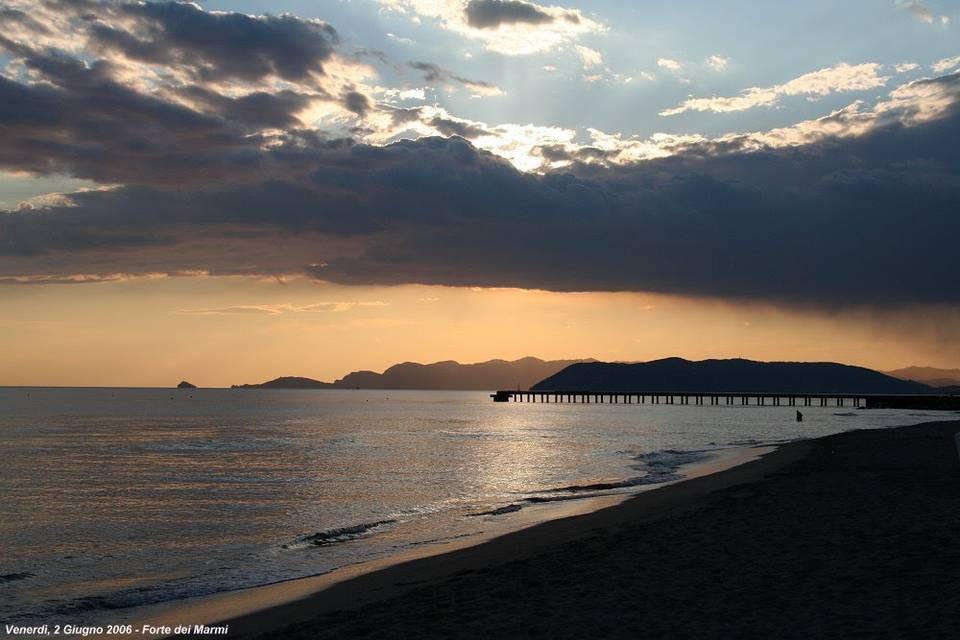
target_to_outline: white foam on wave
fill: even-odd
[[[301,537],[294,542],[282,545],[284,549],[300,549],[321,546],[325,546],[356,539],[371,534],[375,530],[388,525],[397,523],[397,519],[386,519],[380,521],[336,528],[318,532]]]

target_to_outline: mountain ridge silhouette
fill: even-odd
[[[919,382],[902,380],[868,368],[831,362],[765,362],[742,359],[713,359],[694,361],[674,357],[640,363],[582,363],[574,364],[534,385],[531,390],[544,390],[685,392],[714,391],[718,392],[924,394],[938,392],[933,387]]]
[[[398,363],[388,368],[382,373],[366,370],[354,371],[331,383],[318,381],[310,378],[291,376],[282,377],[259,384],[233,385],[233,388],[316,389],[360,389],[433,390],[486,390],[502,388],[518,388],[525,389],[572,364],[589,360],[559,360],[549,361],[530,356],[516,360],[495,359],[477,363],[462,364],[451,359],[427,364],[411,362]]]

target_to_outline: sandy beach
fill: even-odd
[[[960,463],[954,441],[960,420],[889,429],[857,431],[788,444],[758,460],[724,471],[655,490],[600,511],[550,522],[443,555],[418,559],[348,580],[296,601],[229,621],[231,636],[272,638],[607,637],[807,638],[812,637],[955,637],[960,628]]]

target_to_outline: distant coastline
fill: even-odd
[[[333,382],[325,382],[305,377],[285,376],[261,383],[233,385],[234,389],[371,389],[414,390],[487,390],[506,387],[526,389],[573,364],[594,361],[590,360],[566,360],[546,361],[531,356],[512,361],[496,359],[478,363],[464,364],[454,361],[445,361],[428,364],[405,362],[390,367],[382,373],[366,370],[353,372]]]
[[[943,387],[906,377],[916,371],[926,371],[937,380],[953,380],[943,376],[951,371],[915,367],[904,369],[904,376],[838,363],[780,362],[762,362],[742,359],[716,359],[693,361],[675,357],[640,363],[607,363],[591,359],[546,361],[529,356],[515,361],[495,360],[472,364],[462,364],[452,361],[423,364],[407,362],[391,366],[383,372],[355,371],[331,383],[300,376],[284,376],[260,383],[232,385],[234,389],[486,390],[506,389],[527,390],[548,390],[565,389],[614,391],[619,390],[721,391],[848,392],[886,394],[935,394],[952,395],[960,393],[960,386]]]
[[[739,391],[775,390],[767,373],[772,368],[781,367],[780,374],[796,375],[802,368],[813,372],[819,367],[819,380],[824,381],[823,372],[832,368],[844,374],[839,379],[846,387],[821,388],[794,384],[781,384],[778,390],[796,392],[837,392],[960,395],[960,370],[916,366],[884,371],[837,363],[783,362],[763,362],[740,359],[694,361],[673,357],[645,362],[603,362],[593,359],[543,360],[532,356],[511,361],[498,359],[465,365],[453,360],[425,364],[406,362],[389,367],[381,373],[367,370],[354,371],[330,382],[303,376],[282,376],[262,382],[233,384],[228,387],[205,387],[186,380],[171,385],[145,386],[121,384],[89,385],[84,384],[68,385],[28,384],[0,385],[0,388],[51,389],[206,389],[369,390],[477,391],[558,389],[597,390],[639,390],[652,391],[668,388],[672,391],[725,391],[732,385]],[[735,369],[745,367],[768,367],[765,371],[758,369],[752,379],[746,379]],[[703,375],[711,367],[728,369],[712,379]],[[645,370],[647,375],[636,375]]]

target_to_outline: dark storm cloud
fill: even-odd
[[[393,125],[401,125],[419,121],[423,110],[422,107],[403,108],[385,105],[380,108],[390,114]]]
[[[487,135],[489,132],[480,127],[463,122],[435,116],[426,122],[445,136],[458,136],[469,139]]]
[[[484,81],[472,80],[456,74],[451,71],[432,63],[418,61],[408,62],[408,66],[418,71],[422,72],[424,81],[435,84],[440,84],[447,85],[455,83],[474,88],[497,89],[495,85]]]
[[[290,128],[300,125],[295,114],[308,107],[313,98],[318,97],[287,90],[271,93],[260,91],[236,97],[228,97],[196,85],[192,85],[176,91],[182,96],[201,104],[207,112],[216,113],[228,121],[250,125],[255,127]]]
[[[46,34],[52,33],[47,27],[24,12],[15,8],[0,8],[0,26],[15,24],[25,28],[35,33]]]
[[[0,48],[22,63],[36,82],[21,82],[0,73],[0,168],[44,174],[65,173],[107,184],[194,184],[205,180],[242,179],[247,172],[270,178],[269,155],[263,145],[277,146],[285,140],[265,140],[262,129],[287,130],[279,136],[289,142],[297,137],[298,117],[314,100],[340,101],[317,87],[307,93],[288,90],[250,90],[229,96],[217,92],[212,85],[186,84],[161,75],[148,92],[117,80],[122,62],[114,57],[84,61],[58,50],[38,49],[0,33]],[[330,26],[287,16],[250,17],[240,14],[208,13],[189,3],[58,2],[47,0],[41,4],[80,21],[77,30],[90,36],[94,50],[102,50],[106,42],[124,43],[125,56],[182,69],[184,64],[200,75],[218,78],[238,77],[257,80],[271,74],[293,79],[322,70],[321,61],[329,57],[336,34]],[[35,33],[50,32],[44,25],[12,9],[0,15],[0,20],[15,20]],[[105,24],[103,17],[114,19],[121,13],[126,17],[125,27],[136,26],[137,36]],[[362,100],[348,95],[344,102],[355,109],[363,106]],[[290,166],[281,168],[289,176]]]
[[[371,108],[370,100],[363,94],[356,91],[348,91],[343,95],[342,103],[346,109],[360,116],[364,116]]]
[[[553,290],[654,291],[819,305],[935,303],[960,304],[960,265],[955,246],[960,234],[960,149],[942,142],[960,136],[960,113],[955,109],[942,119],[910,128],[894,123],[860,138],[832,140],[805,147],[703,157],[673,157],[626,167],[593,169],[593,175],[520,173],[505,161],[475,149],[460,138],[405,141],[381,148],[353,144],[289,152],[291,165],[300,167],[311,157],[312,168],[303,179],[211,186],[193,191],[131,188],[80,194],[75,207],[0,217],[0,266],[27,255],[85,274],[85,260],[112,257],[112,272],[198,267],[221,272],[287,273],[301,269],[317,278],[348,284],[426,284],[535,287]],[[252,244],[265,249],[267,257],[252,268],[246,254],[224,259],[223,246]],[[151,244],[164,243],[171,249],[145,263],[136,262]],[[330,249],[332,237],[350,250]]]
[[[516,0],[470,0],[464,10],[467,23],[471,26],[478,29],[491,29],[496,28],[503,24],[540,24],[549,23],[555,20],[552,16],[533,4]]]
[[[333,100],[360,115],[374,108],[358,90],[332,96],[284,91],[228,96],[195,82],[162,84],[149,90],[122,83],[111,60],[82,61],[62,53],[38,51],[0,36],[0,44],[29,71],[19,80],[0,74],[0,168],[86,178],[115,188],[71,194],[70,203],[0,214],[0,282],[22,282],[21,276],[42,276],[70,283],[72,273],[104,278],[114,274],[199,270],[235,274],[308,274],[321,279],[350,284],[425,284],[534,287],[553,290],[652,291],[819,305],[935,303],[960,304],[960,144],[960,74],[911,83],[912,99],[894,94],[883,111],[835,114],[830,130],[871,130],[860,137],[834,137],[801,146],[749,151],[746,138],[677,147],[672,157],[621,166],[610,164],[604,149],[542,147],[542,157],[571,162],[561,173],[522,174],[504,159],[477,150],[461,137],[419,139],[378,148],[298,128],[294,116],[314,99]],[[252,72],[225,60],[239,49],[214,45],[237,23],[241,41],[252,19],[169,18],[203,11],[191,5],[160,6],[126,4],[135,20],[160,24],[132,35],[141,43],[164,42],[163,53],[129,50],[128,56],[174,55],[172,66],[196,63],[197,73],[225,77],[319,73],[322,54],[312,56],[314,67],[285,63],[286,57],[252,39]],[[446,134],[475,138],[482,129],[441,117],[430,123]],[[433,64],[410,63],[434,83],[471,82]],[[185,24],[215,25],[209,44],[200,46]],[[425,118],[422,110],[386,109],[396,122]]]
[[[101,62],[89,66],[66,56],[33,54],[24,59],[26,66],[43,76],[49,82],[25,85],[0,76],[0,167],[42,173],[66,173],[104,183],[125,182],[160,182],[175,181],[204,170],[221,171],[231,162],[244,161],[238,156],[247,153],[246,161],[257,163],[253,140],[245,135],[246,131],[234,123],[135,91],[114,81],[109,72],[109,64]]]
[[[537,148],[538,155],[550,162],[571,161],[578,160],[582,161],[589,160],[605,160],[616,153],[595,147],[581,147],[570,150],[561,145],[545,145]]]
[[[328,141],[321,135],[297,129],[299,122],[294,115],[316,99],[332,99],[322,93],[303,94],[287,90],[270,93],[259,91],[231,98],[196,85],[169,87],[163,94],[147,95],[114,81],[111,63],[102,61],[89,65],[61,53],[39,53],[8,43],[8,49],[20,56],[24,65],[45,80],[28,85],[0,76],[0,168],[44,174],[64,173],[106,184],[142,184],[189,185],[211,180],[267,179],[276,173],[289,177],[296,167],[306,172],[317,158],[304,159],[305,153],[340,145],[343,141]],[[164,98],[168,94],[197,104],[198,110]],[[264,128],[283,128],[286,132],[266,138],[260,131]]]
[[[367,48],[360,48],[355,50],[354,54],[360,58],[372,58],[384,65],[387,66],[392,64],[386,53],[380,50]]]
[[[207,81],[235,80],[255,81],[272,76],[295,82],[307,82],[312,74],[324,74],[323,63],[330,58],[338,41],[337,33],[331,25],[287,15],[248,16],[241,13],[210,13],[191,3],[169,2],[146,2],[106,5],[111,11],[135,21],[136,32],[132,33],[116,26],[99,23],[91,26],[90,33],[94,47],[117,51],[134,60],[189,69],[197,78]]]

